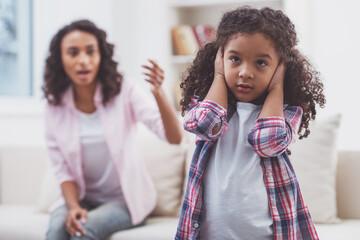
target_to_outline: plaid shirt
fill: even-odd
[[[270,210],[273,221],[273,229],[274,239],[279,240],[290,239],[294,240],[311,239],[319,239],[316,232],[315,227],[307,207],[304,203],[298,182],[286,151],[293,137],[295,137],[299,128],[302,117],[302,108],[284,105],[284,118],[280,117],[271,117],[261,118],[256,120],[254,126],[248,135],[248,141],[255,151],[261,158],[261,164],[263,169],[265,186],[267,190]],[[188,131],[197,134],[196,147],[190,167],[187,189],[183,204],[178,227],[175,239],[179,240],[188,239],[199,239],[199,233],[201,225],[203,185],[202,178],[205,169],[209,160],[217,139],[225,133],[227,129],[227,122],[231,117],[234,112],[228,111],[214,102],[207,100],[195,104],[191,110],[186,114],[184,122],[184,128]],[[216,134],[212,134],[212,129],[221,123],[221,128]]]

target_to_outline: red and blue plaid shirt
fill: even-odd
[[[270,210],[273,221],[273,227],[274,239],[279,240],[291,239],[292,240],[301,240],[318,239],[314,224],[312,220],[308,209],[304,202],[294,170],[291,164],[286,150],[294,137],[296,136],[302,119],[302,109],[298,107],[284,105],[284,117],[272,117],[260,118],[255,121],[254,126],[248,135],[248,141],[255,151],[261,158],[261,163],[264,175],[264,182],[267,190]],[[201,224],[202,208],[203,186],[203,174],[209,160],[217,139],[225,133],[228,125],[227,123],[233,113],[232,113],[216,103],[208,100],[204,100],[195,104],[186,114],[184,122],[184,128],[188,131],[197,134],[196,148],[192,160],[190,168],[187,189],[183,204],[178,227],[175,239],[179,240],[190,239],[199,239],[199,235]],[[216,134],[212,134],[213,128],[221,123],[221,128]]]

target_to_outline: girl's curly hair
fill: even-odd
[[[62,95],[71,83],[71,81],[65,72],[62,64],[61,55],[61,43],[64,36],[72,31],[79,30],[89,33],[95,36],[98,42],[101,58],[99,69],[96,77],[101,84],[102,88],[103,97],[102,101],[104,105],[120,92],[121,84],[123,76],[117,71],[117,67],[118,63],[112,59],[114,50],[114,45],[107,42],[106,39],[106,32],[100,29],[92,22],[88,20],[81,20],[73,22],[59,30],[52,39],[49,48],[49,56],[47,57],[44,75],[44,83],[42,87],[45,97],[50,104],[55,105],[61,104],[61,99]]]
[[[199,101],[203,100],[206,96],[211,86],[214,76],[214,63],[218,49],[221,48],[224,52],[224,48],[231,36],[240,33],[247,33],[249,34],[260,33],[264,34],[272,39],[282,62],[284,62],[287,68],[284,80],[284,99],[285,103],[296,106],[300,106],[303,110],[302,120],[299,131],[300,139],[308,136],[310,132],[309,127],[309,120],[315,119],[316,113],[315,105],[317,104],[323,107],[326,102],[323,92],[323,84],[319,78],[319,74],[310,63],[295,47],[297,43],[297,38],[294,26],[287,16],[279,10],[275,10],[268,8],[256,9],[246,6],[232,11],[226,12],[223,16],[218,26],[216,39],[209,43],[199,50],[191,66],[189,67],[187,76],[183,80],[180,85],[183,90],[183,97],[180,102],[183,116],[191,104],[194,96],[198,97]],[[229,109],[234,109],[237,100],[229,90],[228,99]]]

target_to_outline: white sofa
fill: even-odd
[[[47,166],[48,158],[45,146],[0,146],[0,240],[39,240],[44,239],[48,224],[49,215],[43,211],[56,192],[52,178]],[[111,236],[110,240],[124,239],[128,240],[132,239],[161,240],[174,239],[186,179],[187,169],[194,147],[192,139],[187,136],[180,146],[170,146],[161,142],[141,127],[139,140],[142,153],[154,179],[155,184],[159,191],[159,202],[153,216],[150,217],[144,226],[116,233]],[[337,165],[337,210],[339,219],[338,223],[330,224],[316,224],[320,239],[329,240],[353,240],[360,239],[360,180],[360,151],[340,151],[339,156],[339,161]]]

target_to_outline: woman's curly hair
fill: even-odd
[[[61,42],[65,35],[76,30],[84,31],[95,36],[98,42],[101,58],[99,69],[96,77],[101,84],[102,88],[103,97],[102,101],[104,105],[120,92],[121,84],[123,76],[117,71],[117,67],[118,63],[112,59],[114,51],[114,45],[107,42],[106,39],[106,32],[100,29],[92,22],[88,20],[81,20],[73,22],[59,30],[52,39],[49,48],[49,56],[47,57],[44,75],[44,83],[42,89],[47,100],[50,104],[57,105],[61,104],[61,96],[70,85],[71,81],[64,70],[61,58]]]
[[[214,63],[218,48],[223,50],[230,37],[239,33],[247,33],[249,34],[260,33],[264,34],[272,39],[282,62],[284,62],[287,68],[284,80],[284,102],[291,105],[300,106],[303,110],[302,120],[299,131],[300,139],[308,136],[310,132],[309,127],[309,120],[315,119],[316,113],[315,105],[317,104],[323,107],[326,102],[323,92],[323,84],[319,78],[319,74],[310,63],[295,47],[297,43],[297,38],[294,26],[286,15],[279,10],[275,10],[268,8],[256,9],[246,6],[232,11],[226,12],[223,16],[218,26],[216,39],[209,43],[199,50],[191,66],[189,67],[187,76],[183,80],[180,86],[183,90],[183,97],[180,102],[183,116],[192,103],[194,96],[200,101],[205,98],[211,86],[214,76]],[[229,109],[234,109],[237,100],[229,90],[228,99]]]

